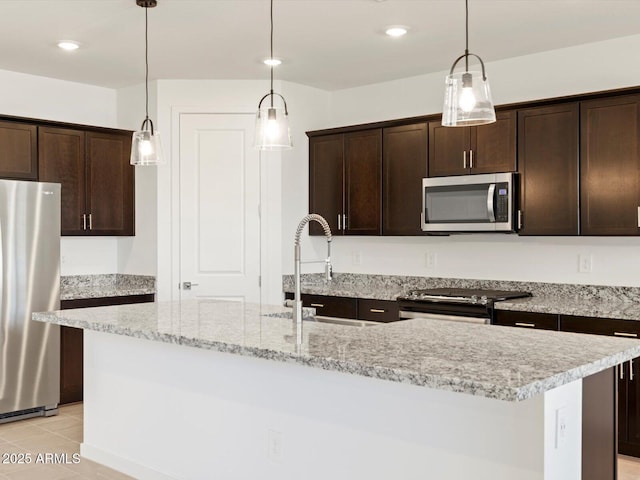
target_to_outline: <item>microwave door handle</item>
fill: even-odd
[[[494,224],[495,222],[494,200],[496,184],[490,184],[488,189],[487,198],[487,208],[489,216],[489,221]]]

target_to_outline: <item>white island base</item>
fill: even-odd
[[[390,480],[580,480],[581,474],[582,379],[517,403],[358,376],[294,364],[85,330],[84,399],[84,438],[81,455],[140,479]],[[558,415],[564,431],[557,434]]]

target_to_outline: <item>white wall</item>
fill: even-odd
[[[157,267],[157,167],[143,167],[137,166],[135,170],[135,237],[119,237],[117,241],[117,273],[145,275],[155,275]],[[141,84],[117,90],[117,116],[119,128],[137,131],[145,117],[145,84]],[[157,117],[156,106],[156,83],[151,81],[149,92],[150,117],[154,122]]]
[[[329,123],[330,93],[328,92],[292,83],[283,83],[283,93],[288,103],[294,149],[282,154],[282,265],[283,271],[293,271],[293,254],[295,232],[301,219],[308,214],[308,138],[305,132],[323,128]],[[303,260],[311,260],[324,259],[326,255],[326,247],[317,251],[306,233],[302,235],[301,251]],[[323,271],[323,266],[303,266],[303,272]]]
[[[577,283],[640,286],[640,277],[635,273],[640,265],[640,238],[543,237],[527,238],[510,235],[461,235],[446,237],[411,238],[393,237],[342,237],[334,239],[332,252],[336,271],[349,272],[542,281]],[[495,102],[500,104],[639,85],[640,65],[632,61],[640,47],[640,35],[628,37],[499,61],[487,63],[487,73],[490,80]],[[331,118],[322,128],[437,113],[442,110],[444,72],[433,74],[334,92],[331,96]],[[578,258],[580,254],[593,255],[593,273],[578,273]],[[307,185],[302,180],[296,186],[298,202],[307,202]],[[435,268],[427,268],[425,259],[427,252],[436,254]],[[315,237],[312,241],[317,252],[324,249],[323,240]],[[362,263],[354,266],[353,253],[360,254]],[[292,273],[292,267],[285,263],[285,273]]]
[[[116,92],[111,89],[8,71],[0,70],[0,91],[5,92],[0,98],[0,114],[116,128]],[[115,273],[117,269],[117,242],[115,238],[107,237],[96,238],[78,237],[62,237],[61,242],[61,275],[100,273]]]

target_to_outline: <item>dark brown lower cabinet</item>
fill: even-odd
[[[387,323],[399,320],[399,308],[396,301],[333,296],[308,294],[302,294],[303,307],[311,307],[316,309],[316,315],[343,318],[354,319]],[[294,294],[286,291],[285,296],[286,299],[294,299]]]
[[[495,317],[493,323],[497,325],[536,329],[553,330],[559,330],[559,316],[556,314],[551,314],[530,312],[512,311],[497,310],[495,313]]]
[[[399,309],[398,302],[394,301],[390,301],[373,299],[358,299],[358,319],[363,320],[381,322],[391,322],[399,320]]]
[[[83,329],[61,326],[60,337],[60,405],[82,401],[83,397]],[[71,309],[89,307],[128,304],[154,302],[154,294],[146,295],[135,295],[116,297],[109,297],[69,300],[61,300],[61,309]]]
[[[622,454],[640,457],[640,385],[637,374],[640,363],[638,359],[618,366],[616,370],[618,398],[617,402],[618,418],[618,444],[617,451]],[[637,338],[640,334],[640,322],[628,320],[612,319],[603,319],[587,317],[560,315],[561,330],[566,331],[632,338]]]
[[[582,480],[617,480],[617,456],[616,419],[616,406],[617,388],[616,373],[617,369],[613,367],[583,379],[582,421]]]

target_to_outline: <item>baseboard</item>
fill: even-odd
[[[109,452],[85,443],[80,443],[80,456],[140,480],[177,480],[177,477],[165,474]]]

